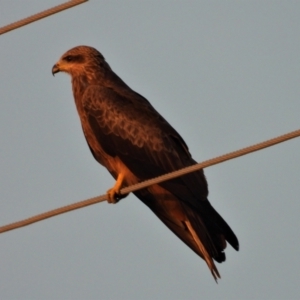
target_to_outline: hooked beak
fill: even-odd
[[[60,69],[58,64],[55,64],[52,69],[52,73],[53,77],[56,73],[60,72]]]

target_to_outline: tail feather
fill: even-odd
[[[211,212],[209,214],[205,214],[201,213],[201,217],[205,220],[205,224],[207,224],[207,227],[212,228],[213,232],[217,233],[218,236],[217,239],[220,240],[220,235],[224,236],[222,237],[223,241],[225,238],[225,246],[222,248],[225,249],[226,247],[226,240],[237,252],[239,249],[239,244],[238,240],[236,236],[230,227],[226,222],[213,207],[208,200],[203,203],[204,209],[202,210]]]
[[[216,266],[215,265],[213,260],[211,256],[207,251],[205,247],[199,238],[193,227],[190,222],[191,221],[186,221],[185,223],[194,240],[198,247],[200,252],[202,253],[202,257],[205,261],[207,264],[216,282],[218,278],[222,278],[221,277]]]
[[[202,209],[191,207],[188,202],[184,202],[180,200],[173,194],[159,185],[155,185],[140,191],[134,192],[137,197],[152,210],[163,223],[188,246],[197,254],[204,259],[215,280],[221,277],[215,264],[214,260],[218,262],[222,262],[226,260],[224,250],[226,247],[226,240],[238,251],[238,241],[234,233],[223,219],[213,208],[208,201],[201,201]]]

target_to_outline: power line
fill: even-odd
[[[300,136],[300,129],[277,137],[236,151],[207,160],[192,166],[187,167],[171,173],[167,174],[121,189],[120,193],[123,195],[156,184],[196,171],[210,166],[254,152],[274,145]],[[103,195],[96,197],[92,198],[75,203],[42,213],[29,218],[0,227],[0,233],[1,233],[32,224],[33,223],[44,220],[51,217],[94,204],[107,200],[107,195]]]
[[[88,1],[89,0],[72,0],[53,7],[28,17],[15,22],[7,25],[0,28],[0,35],[23,26],[49,16],[53,14],[57,13]]]

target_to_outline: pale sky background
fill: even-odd
[[[65,74],[51,75],[51,67],[65,51],[80,44],[93,46],[103,54],[113,69],[128,85],[148,99],[154,106],[182,135],[196,160],[201,161],[300,128],[300,1],[199,1],[176,1],[172,0],[132,1],[94,0],[0,36],[0,83],[0,224],[4,225],[51,209],[102,194],[115,183],[108,172],[94,160],[85,141],[74,104],[69,77]],[[0,235],[0,299],[255,299],[300,299],[299,273],[300,231],[299,217],[300,138],[204,170],[210,186],[210,201],[237,234],[241,245],[239,253],[228,246],[226,263],[218,264],[222,279],[215,283],[205,263],[166,228],[148,208],[131,195],[116,205],[103,203],[63,215]],[[0,0],[0,27],[63,2],[56,0]]]

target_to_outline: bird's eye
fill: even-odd
[[[73,59],[73,57],[72,56],[69,56],[65,57],[65,59],[67,62],[71,62]]]

